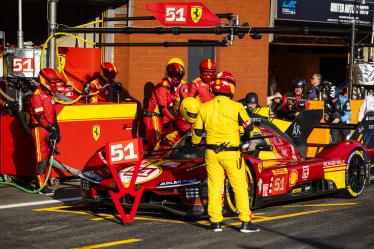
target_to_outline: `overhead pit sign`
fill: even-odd
[[[364,5],[361,0],[356,1],[352,0],[277,0],[277,12],[276,19],[279,20],[304,21],[309,22],[332,23],[338,24],[343,23],[350,23],[355,20],[362,25],[372,25],[373,21],[374,1],[366,0]]]
[[[189,26],[212,27],[221,25],[220,19],[205,6],[201,3],[197,2],[164,2],[160,3],[147,3],[146,8],[151,11],[154,17],[161,22],[163,26]]]

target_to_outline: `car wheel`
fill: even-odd
[[[346,195],[353,198],[357,197],[362,194],[363,191],[365,187],[367,176],[366,174],[368,170],[368,166],[367,161],[364,156],[364,152],[358,151],[357,150],[352,152],[348,160],[346,172],[345,176],[346,186]]]
[[[231,215],[237,215],[238,213],[236,206],[234,193],[231,185],[227,176],[225,181],[224,202],[224,207],[226,211],[226,215],[230,216]],[[248,178],[248,192],[250,204],[251,209],[254,205],[255,187],[255,180],[254,175],[250,167],[246,167],[246,170]]]

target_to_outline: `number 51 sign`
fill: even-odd
[[[147,3],[146,7],[148,11],[152,12],[153,16],[165,26],[186,26],[191,27],[195,26],[202,27],[212,27],[221,25],[220,19],[205,6],[201,3],[197,2],[162,2],[160,3]]]
[[[140,153],[142,153],[142,140],[139,138],[136,139],[126,140],[116,142],[108,143],[106,146],[106,158],[109,164],[112,165],[124,163],[135,162],[139,160],[141,160]]]

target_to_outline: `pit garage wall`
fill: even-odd
[[[254,40],[247,36],[240,41],[236,36],[233,46],[225,47],[216,49],[216,58],[219,70],[231,71],[237,80],[237,87],[234,99],[237,100],[244,97],[247,92],[253,91],[259,94],[261,105],[266,103],[268,76],[268,61],[269,55],[268,36],[264,35],[262,39],[258,40]],[[180,48],[173,47],[169,48],[159,47],[114,47],[114,60],[120,72],[118,79],[132,96],[142,103],[144,96],[144,86],[146,82],[158,83],[164,75],[166,62],[173,57],[180,57],[187,66],[188,60],[188,47]],[[247,22],[252,26],[261,27],[265,27],[269,25],[270,1],[257,1],[253,0],[239,1],[208,0],[206,1],[199,1],[204,4],[214,13],[234,13],[239,15],[240,19],[240,23]],[[154,42],[177,41],[186,41],[190,39],[203,40],[219,40],[221,36],[215,35],[157,35],[153,34],[141,35],[127,35],[115,34],[115,42]],[[160,1],[140,0],[134,0],[134,6],[133,10],[134,16],[146,16],[152,14],[145,9],[146,2],[147,3]],[[132,26],[161,26],[157,21],[134,21]],[[222,19],[224,23],[227,20]]]
[[[327,68],[321,68],[321,58],[331,59],[342,60],[343,62],[348,60],[346,54],[330,53],[301,53],[271,52],[269,57],[269,66],[274,74],[283,94],[287,92],[292,91],[292,82],[296,79],[300,78],[304,78],[308,84],[308,87],[310,87],[310,82],[311,76],[315,73],[321,73],[324,79],[333,82],[334,84],[341,85],[345,83],[344,80],[337,81],[336,78],[345,78],[345,71],[339,67],[339,69],[344,71],[336,72],[338,65],[331,65]],[[335,72],[341,75],[333,75]],[[330,75],[324,73],[329,71]]]

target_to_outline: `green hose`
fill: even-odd
[[[6,185],[14,187],[18,189],[27,193],[33,194],[37,194],[38,193],[44,188],[49,178],[51,171],[54,159],[52,155],[49,161],[49,167],[47,175],[45,180],[40,188],[35,190],[31,190],[20,186],[14,183],[10,183],[4,182],[1,180],[0,181],[0,185]]]

